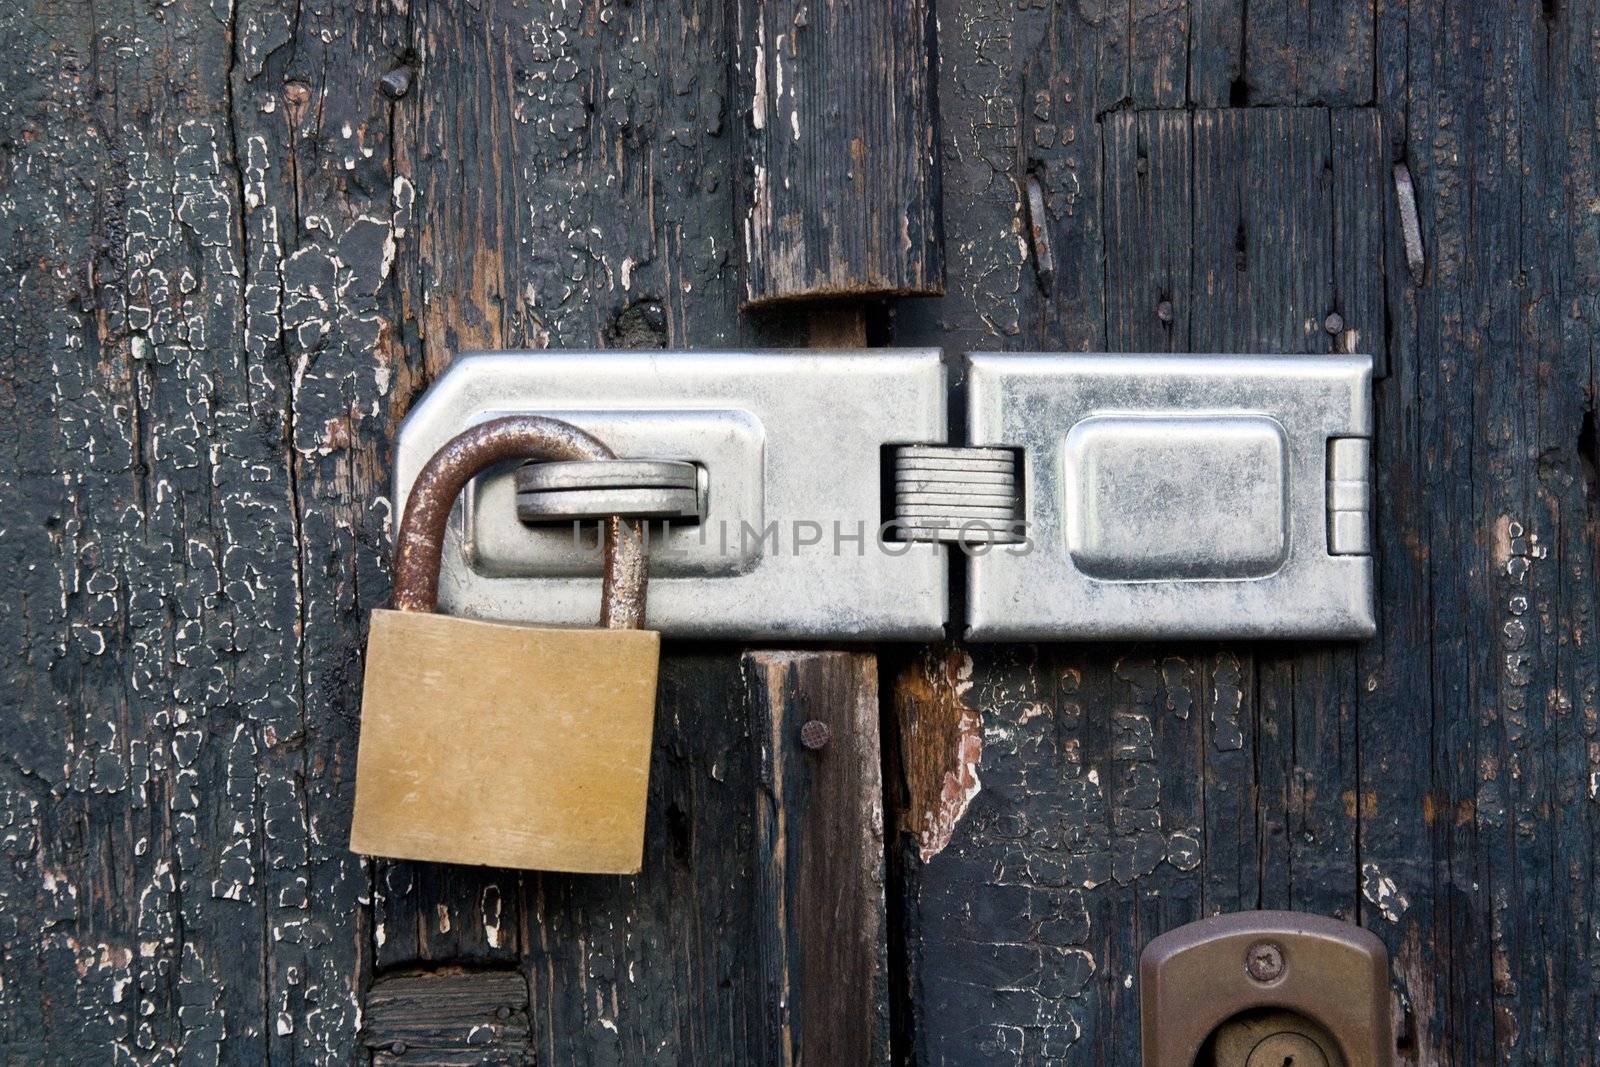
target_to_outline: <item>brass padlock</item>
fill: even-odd
[[[435,614],[441,551],[453,501],[472,477],[493,464],[516,459],[610,459],[608,447],[571,424],[539,416],[510,416],[487,421],[453,438],[423,468],[411,490],[396,541],[394,609],[373,611],[367,652],[350,849],[358,853],[408,859],[588,873],[636,873],[641,865],[659,651],[659,633],[639,629],[644,609],[646,561],[639,525],[612,516],[605,526],[601,629],[552,628],[495,623]]]

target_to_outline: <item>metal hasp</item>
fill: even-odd
[[[969,443],[1021,449],[1030,553],[993,551],[969,559],[969,637],[976,640],[1152,638],[1365,638],[1375,632],[1373,567],[1367,533],[1371,360],[1365,356],[1262,356],[973,354],[967,370]]]
[[[1388,956],[1382,941],[1362,927],[1320,916],[1281,911],[1259,911],[1223,915],[1192,923],[1153,939],[1140,958],[1140,990],[1143,1067],[1280,1067],[1288,1061],[1299,1067],[1391,1067],[1396,1060]]]
[[[929,544],[886,544],[878,535],[884,516],[884,452],[895,444],[944,442],[947,429],[945,371],[937,350],[817,352],[535,352],[470,354],[457,359],[414,408],[400,429],[395,462],[395,511],[400,513],[417,470],[444,443],[470,424],[512,413],[558,417],[607,442],[621,458],[692,463],[706,474],[704,518],[695,526],[651,527],[649,627],[678,637],[925,639],[941,637],[947,613],[947,549]],[[507,621],[587,622],[598,610],[599,555],[593,525],[528,527],[519,521],[515,468],[508,465],[476,479],[446,533],[439,602],[453,614]]]

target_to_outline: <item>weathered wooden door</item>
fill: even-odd
[[[1600,15],[1591,1],[942,0],[937,15],[937,145],[943,172],[944,297],[885,301],[867,317],[872,343],[1023,350],[1371,352],[1376,358],[1375,531],[1381,630],[1367,645],[888,646],[832,652],[669,644],[661,692],[645,874],[628,880],[363,861],[346,851],[365,617],[386,595],[394,425],[454,354],[468,348],[794,346],[823,333],[799,311],[746,313],[740,192],[753,120],[824,77],[799,43],[847,0],[789,4],[691,0],[14,1],[0,11],[0,409],[9,446],[0,468],[1,638],[7,661],[0,764],[0,1061],[156,1063],[1117,1063],[1138,1062],[1136,957],[1154,934],[1216,911],[1285,906],[1359,921],[1388,943],[1405,1012],[1403,1063],[1600,1063],[1600,658],[1596,657],[1600,349]],[[803,752],[797,724],[820,716],[834,727],[828,749]],[[751,83],[780,48],[787,85]]]

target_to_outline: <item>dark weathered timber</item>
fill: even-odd
[[[756,817],[759,857],[761,963],[764,999],[763,1063],[882,1064],[890,1060],[884,881],[884,843],[877,662],[870,653],[779,651],[748,653],[743,660],[751,727],[759,748],[762,795]],[[802,731],[816,722],[828,728],[824,734],[812,725],[810,736],[827,738],[814,750],[802,743]]]
[[[997,1049],[996,1058],[1105,1055],[1113,1062],[1136,1062],[1137,996],[1121,984],[1150,936],[1213,911],[1276,905],[1355,917],[1355,814],[1344,807],[1356,786],[1353,655],[1351,651],[1151,646],[996,651],[973,647],[966,705],[985,712],[984,746],[969,812],[944,851],[913,867],[915,978],[924,992],[912,1011],[917,1051],[934,1062],[963,1063]],[[1355,301],[1337,337],[1326,331],[1326,316],[1339,302],[1336,278],[1381,277],[1382,216],[1351,207],[1377,201],[1385,187],[1369,166],[1370,191],[1338,193],[1344,163],[1330,152],[1335,127],[1365,130],[1357,161],[1379,153],[1377,121],[1316,109],[1252,109],[1220,112],[1116,111],[1101,122],[1106,320],[1113,347],[1141,350],[1326,352],[1382,330],[1381,310]],[[1011,899],[1026,901],[1018,929],[958,922],[951,909],[1009,910]],[[970,983],[961,961],[988,954],[1007,981]],[[1060,943],[1047,916],[1072,914],[1074,941]],[[920,665],[905,683],[913,694],[927,689]],[[1063,338],[1029,338],[1021,344],[1062,345]],[[927,823],[926,811],[913,809],[911,823]],[[930,731],[909,746],[920,755]],[[945,767],[962,762],[946,747]]]
[[[1379,496],[1394,517],[1382,523],[1383,642],[1363,653],[1362,785],[1376,812],[1362,827],[1363,860],[1377,867],[1362,889],[1367,913],[1400,915],[1392,945],[1417,1009],[1418,1062],[1595,1063],[1600,1043],[1600,946],[1593,937],[1600,879],[1600,660],[1595,651],[1600,484],[1595,476],[1596,322],[1600,320],[1600,219],[1588,207],[1600,193],[1600,159],[1592,122],[1600,14],[1590,2],[1522,6],[1433,5],[1394,25],[1388,12],[1379,41],[1385,112],[1404,122],[1403,151],[1417,190],[1428,259],[1424,286],[1412,286],[1397,225],[1389,234],[1392,387],[1379,393],[1379,418],[1393,429],[1378,447]],[[1395,715],[1407,703],[1427,714]]]
[[[1322,104],[1332,106],[1359,106],[1373,103],[1376,12],[1386,6],[1359,0],[1193,0],[1175,6],[1188,11],[1189,103],[1202,107]]]
[[[1574,118],[1594,101],[1595,5],[1567,3],[1490,11],[1462,2],[1416,10],[1352,4],[1355,48],[1289,43],[1281,68],[1303,72],[1279,97],[1262,80],[1254,9],[1190,4],[1189,102],[1215,109],[1173,113],[1159,87],[1113,91],[1101,57],[1130,50],[1120,10],[1091,21],[1028,5],[945,4],[940,13],[946,181],[966,209],[948,216],[949,297],[899,310],[897,341],[969,347],[1371,351],[1378,356],[1377,529],[1383,628],[1366,647],[966,649],[957,703],[982,715],[981,783],[941,853],[919,860],[920,836],[902,846],[907,1040],[923,1063],[1036,1062],[1069,1036],[1073,1062],[1137,1063],[1129,951],[1193,914],[1271,904],[1362,920],[1388,942],[1415,1016],[1405,1063],[1594,1063],[1600,959],[1594,940],[1598,670],[1592,644],[1599,481],[1593,474],[1597,216],[1582,209],[1600,180],[1593,127]],[[907,666],[895,683],[902,742],[920,762],[900,819],[914,830],[939,799],[926,782],[966,771],[954,725],[930,732],[942,752],[922,752],[931,720],[967,717],[934,698],[950,657]],[[993,981],[990,962],[1014,952],[1027,967],[1051,945],[1038,918],[1078,902],[1094,973],[1080,985]],[[1055,171],[1076,197],[1051,204],[1054,252],[1080,260],[1041,292],[1017,248],[1025,176]],[[1034,84],[1098,117],[1104,160],[1040,152]],[[1392,199],[1392,165],[1405,158],[1416,181],[1428,258],[1423,286],[1413,284]],[[1321,101],[1378,106],[1227,111],[1227,104]],[[1195,860],[1170,846],[1196,812],[1201,832]],[[1153,845],[1154,814],[1170,848],[1147,874]],[[1324,303],[1344,320],[1330,335]]]
[[[801,0],[738,0],[739,103],[745,138],[740,210],[746,298],[753,305],[789,300],[935,294],[943,292],[939,150],[936,133],[934,25],[927,0],[887,3],[818,3]]]
[[[398,974],[378,979],[367,992],[361,1037],[376,1064],[434,1067],[486,1064],[523,1065],[537,1063],[530,1039],[528,983],[524,974],[517,970],[456,971]]]
[[[740,340],[733,193],[735,139],[726,94],[727,26],[721,4],[585,7],[506,2],[475,8],[452,4],[412,5],[410,49],[425,58],[406,97],[394,105],[397,185],[416,205],[396,259],[424,370],[404,384],[409,396],[465,347],[716,347]],[[741,948],[752,940],[753,860],[745,833],[753,786],[739,759],[744,736],[739,686],[735,655],[675,663],[669,655],[663,669],[647,848],[654,861],[639,879],[599,879],[403,865],[411,893],[385,899],[382,930],[401,939],[383,960],[521,960],[529,971],[537,1004],[534,1045],[547,1063],[738,1062],[753,1055],[757,986]]]
[[[10,326],[0,346],[9,457],[0,465],[8,584],[0,619],[8,671],[0,779],[7,860],[0,878],[0,1048],[9,1062],[349,1060],[370,949],[369,877],[339,842],[354,735],[341,694],[356,655],[359,622],[344,599],[368,560],[355,531],[376,515],[365,483],[356,500],[348,488],[371,456],[374,438],[338,439],[336,461],[298,451],[313,435],[301,417],[349,338],[363,331],[361,367],[339,410],[366,412],[383,271],[364,254],[366,193],[321,222],[327,249],[348,238],[340,263],[311,257],[286,271],[295,241],[284,147],[293,139],[283,80],[261,74],[268,52],[281,76],[286,15],[178,3],[164,8],[10,5],[0,16],[0,134],[7,278],[2,310]],[[330,82],[353,80],[375,45],[340,50]],[[386,110],[357,95],[339,103],[350,121]],[[388,20],[373,17],[364,34],[381,38]]]
[[[755,783],[722,754],[745,743],[737,656],[666,665],[663,708],[690,724],[716,723],[701,702],[729,709],[681,779],[660,770],[659,854],[686,817],[700,844],[666,884],[589,890],[501,871],[364,862],[346,850],[365,612],[388,599],[388,466],[394,423],[461,346],[731,344],[752,329],[739,320],[723,4],[608,8],[604,13],[521,2],[320,7],[246,0],[232,8],[186,2],[99,10],[12,4],[0,17],[0,173],[5,274],[8,335],[0,344],[10,458],[0,465],[1,546],[16,589],[0,608],[0,639],[14,665],[0,741],[0,867],[0,1059],[9,1062],[348,1062],[363,1050],[358,1029],[372,967],[460,961],[522,968],[543,979],[538,1045],[549,1061],[620,1062],[750,1062],[758,984],[744,968],[754,904],[750,837],[725,832],[749,820]]]

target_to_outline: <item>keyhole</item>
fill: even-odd
[[[1348,1067],[1331,1036],[1322,1026],[1308,1018],[1284,1009],[1259,1008],[1240,1013],[1219,1026],[1194,1062],[1194,1067]]]

